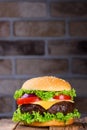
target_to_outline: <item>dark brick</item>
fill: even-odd
[[[77,97],[87,97],[87,78],[70,78],[72,79],[68,79],[68,80],[70,83],[73,89],[74,88],[75,88],[77,95]]]
[[[61,16],[66,17],[66,16],[70,17],[77,16],[87,16],[87,2],[52,2],[51,5],[51,15],[56,17]]]
[[[63,21],[42,21],[44,22],[40,21],[25,22],[19,21],[21,22],[15,22],[14,27],[14,35],[16,36],[20,36],[35,37],[40,37],[38,36],[45,37],[49,37],[54,36],[52,37],[59,36],[63,36],[65,32],[65,25]]]
[[[64,60],[60,59],[28,59],[30,60],[24,59],[19,60],[21,59],[17,60],[17,74],[24,75],[26,74],[27,76],[27,74],[32,75],[36,74],[34,75],[42,74],[40,75],[52,74],[50,75],[55,74],[62,74],[67,73],[68,69],[68,62],[65,58]]]
[[[0,98],[0,114],[3,113],[13,112],[12,111],[13,107],[12,102],[13,104],[13,98],[9,96],[3,96],[1,97]]]
[[[75,100],[76,107],[79,111],[81,114],[87,114],[87,97],[77,97]]]
[[[19,90],[24,82],[23,78],[22,80],[20,79],[21,80],[16,79],[18,80],[14,79],[0,79],[0,94],[7,95],[14,95],[14,93],[18,88]]]
[[[44,41],[0,41],[0,55],[6,56],[7,55],[43,55],[44,53]]]
[[[9,22],[1,21],[0,22],[0,37],[8,37],[10,34],[10,26]]]
[[[81,36],[86,37],[87,35],[87,21],[78,21],[80,22],[76,21],[77,22],[74,21],[72,22],[70,22],[70,35],[73,36]]]
[[[86,41],[82,40],[84,41],[72,40],[65,40],[67,41],[61,40],[62,41],[56,40],[51,40],[53,41],[49,41],[48,44],[48,51],[50,55],[82,55],[87,54],[87,41]]]
[[[82,58],[84,59],[79,58],[75,58],[74,60],[73,58],[72,65],[72,72],[75,74],[83,74],[87,75],[87,58]]]
[[[43,17],[47,15],[46,12],[46,5],[43,1],[43,3],[39,2],[36,3],[32,2],[21,2],[17,1],[19,2],[0,2],[0,17]]]
[[[11,61],[6,59],[7,60],[1,59],[0,62],[0,75],[4,75],[11,74],[12,70],[12,65]]]

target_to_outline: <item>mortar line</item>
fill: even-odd
[[[26,1],[22,0],[17,1],[19,0],[0,0],[0,2],[36,2],[34,3],[42,2],[40,3],[45,2],[47,1],[45,0],[37,0],[39,1],[33,0],[24,0]]]
[[[50,17],[44,16],[46,17],[0,17],[0,21],[10,21],[14,22],[19,21],[25,21],[23,22],[30,21],[56,21],[54,20],[58,21],[62,21],[66,19],[68,19],[70,21],[82,21],[87,20],[87,18],[85,15],[84,17],[78,16],[71,17],[67,16],[65,17],[58,16],[60,17]],[[49,9],[48,8],[48,10],[49,10]]]
[[[86,2],[86,0],[49,0],[49,2]],[[18,0],[20,1],[16,0],[0,0],[0,2],[24,2],[24,0]],[[33,0],[25,0],[25,2],[36,2],[34,3],[39,2],[46,2],[48,0],[37,0],[39,1]]]
[[[23,75],[25,74],[20,75],[19,74],[15,75],[11,75],[5,76],[7,75],[4,76],[0,75],[0,80],[5,80],[3,79],[7,80],[6,79],[10,80],[13,79],[22,79],[20,80],[24,79],[22,80],[27,79],[34,77],[45,76],[42,74],[43,75],[39,74],[35,74],[29,75],[30,74]],[[69,79],[73,78],[77,78],[78,79],[79,78],[84,79],[82,78],[87,79],[87,75],[74,74],[70,73],[65,73],[63,74],[51,74],[54,76],[64,78],[69,78]],[[49,74],[48,73],[48,75],[49,75]]]
[[[6,40],[10,41],[14,41],[19,40],[17,41],[22,40],[27,40],[25,41],[30,40],[34,40],[32,41],[37,40],[41,40],[39,41],[44,40],[80,40],[78,41],[83,40],[87,40],[87,37],[82,36],[82,37],[77,36],[75,37],[71,36],[73,37],[69,36],[57,37],[17,37],[13,36],[13,37],[4,38],[0,38],[0,40],[4,41],[8,41]]]
[[[87,59],[87,55],[69,55],[71,56],[66,55],[62,55],[58,56],[59,55],[55,56],[46,55],[36,56],[32,56],[32,55],[30,56],[26,55],[28,56],[21,55],[23,56],[18,55],[16,56],[0,56],[0,59],[7,59],[14,60],[11,62],[14,62],[13,65],[16,66],[15,64],[15,60],[18,59],[68,59],[70,56],[70,58],[74,58],[85,59],[83,58]],[[48,52],[47,51],[47,53],[48,53]]]

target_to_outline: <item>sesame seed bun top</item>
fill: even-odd
[[[22,89],[31,90],[36,90],[51,91],[58,91],[67,90],[71,90],[71,85],[66,81],[60,78],[59,78],[52,76],[42,76],[44,77],[39,77],[30,79],[24,82],[23,87],[22,85]]]

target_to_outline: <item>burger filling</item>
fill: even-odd
[[[73,103],[66,101],[61,101],[63,102],[59,102],[53,105],[48,109],[47,110],[42,107],[42,106],[35,104],[24,104],[20,106],[20,109],[21,113],[29,112],[31,115],[33,111],[38,112],[43,115],[44,112],[47,112],[51,114],[57,114],[55,113],[60,112],[64,114],[65,115],[71,112],[73,112],[75,107],[74,108],[74,103]]]
[[[81,117],[77,109],[75,109],[74,98],[76,95],[75,90],[73,89],[68,91],[64,90],[59,92],[50,91],[32,90],[26,90],[20,89],[15,92],[14,98],[17,100],[18,108],[14,113],[13,118],[14,121],[22,121],[29,124],[29,123],[36,122],[46,122],[52,120],[58,120],[66,122],[67,121],[70,119],[78,117],[77,118]]]

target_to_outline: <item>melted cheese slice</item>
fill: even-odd
[[[31,103],[33,104],[37,104],[41,106],[47,110],[48,109],[53,105],[56,103],[63,101],[68,101],[73,103],[75,101],[67,100],[60,100],[62,101],[58,100],[52,100],[48,101],[39,101]]]

